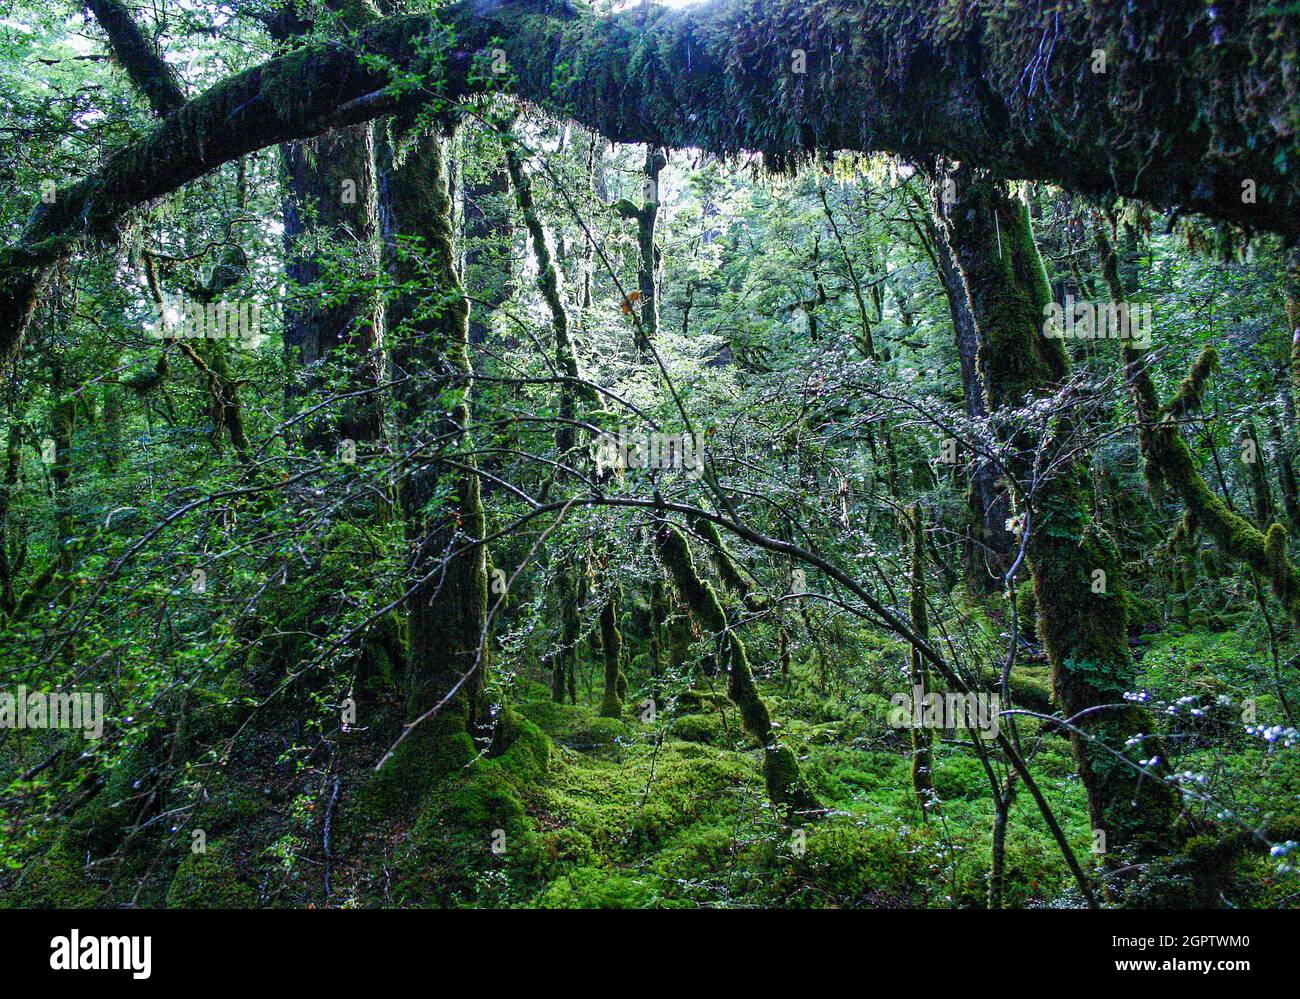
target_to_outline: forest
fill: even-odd
[[[755,909],[1300,909],[1300,288],[1300,2],[1254,0],[2,0],[0,26],[0,909],[664,908]]]

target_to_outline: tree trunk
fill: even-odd
[[[284,344],[288,358],[308,371],[307,386],[320,385],[319,368],[328,363],[342,363],[349,373],[343,391],[367,393],[336,403],[327,409],[331,416],[313,422],[304,434],[307,448],[330,451],[340,440],[373,441],[381,435],[382,411],[376,389],[381,377],[379,347],[379,303],[373,292],[364,287],[376,276],[378,223],[374,128],[364,122],[317,138],[283,145],[285,274],[289,285],[289,303],[285,309]],[[333,290],[354,283],[362,286],[336,301]],[[305,387],[293,386],[289,396],[299,396]]]
[[[411,550],[409,615],[408,716],[417,717],[448,697],[441,714],[464,728],[474,724],[485,670],[488,587],[485,550],[481,542],[485,527],[478,480],[471,458],[458,459],[465,469],[455,469],[438,460],[438,453],[462,445],[468,428],[472,374],[467,347],[469,307],[456,271],[450,199],[440,137],[431,133],[399,137],[391,165],[386,163],[382,208],[387,265],[395,285],[416,282],[417,289],[394,296],[387,312],[395,376],[404,379],[396,394],[396,417],[414,441],[437,439],[439,444],[419,446],[417,464],[401,483],[401,498]],[[450,484],[454,499],[430,512],[426,506],[444,484]]]
[[[1070,735],[1073,753],[1087,795],[1092,829],[1104,833],[1107,850],[1117,859],[1121,850],[1160,851],[1169,844],[1173,799],[1158,774],[1138,772],[1135,763],[1158,755],[1150,740],[1141,740],[1135,757],[1128,741],[1151,727],[1144,711],[1125,702],[1124,694],[1133,688],[1136,671],[1128,646],[1121,559],[1113,540],[1092,517],[1091,484],[1083,464],[1071,459],[1040,484],[1030,512],[1028,558],[1039,615],[1037,631],[1051,664],[1056,701],[1074,727]],[[1019,407],[1060,383],[1069,369],[1061,341],[1043,336],[1043,322],[1052,293],[1034,241],[1026,203],[1008,194],[1004,184],[965,165],[951,172],[950,204],[941,203],[941,217],[963,276],[980,339],[979,358],[989,411]],[[1030,481],[1034,443],[1020,436],[1009,440],[1010,459],[1019,480]],[[1069,441],[1073,416],[1060,416],[1054,434],[1056,441]]]
[[[939,221],[946,185],[942,164],[930,176],[930,191],[935,212],[935,223],[928,226],[934,248],[936,266],[944,291],[953,325],[962,379],[965,411],[970,418],[978,419],[987,416],[984,386],[978,363],[979,336],[961,272],[954,259],[945,228]],[[1007,491],[998,487],[998,472],[989,460],[976,458],[967,497],[974,519],[974,555],[970,573],[972,582],[984,591],[1001,590],[1003,576],[1011,564],[1018,546],[1006,524],[1011,515]]]
[[[911,581],[909,611],[913,630],[921,640],[928,640],[929,633],[924,570],[924,528],[920,504],[913,504],[907,513],[911,532]],[[924,727],[914,724],[911,728],[912,758],[912,786],[923,817],[927,817],[936,800],[932,776],[932,764],[930,734]],[[910,654],[910,680],[913,698],[923,699],[926,693],[927,679],[926,662],[914,647]]]
[[[621,661],[622,637],[618,626],[619,604],[618,589],[616,585],[605,602],[600,618],[602,651],[604,664],[603,693],[600,714],[605,717],[621,717],[623,711]]]
[[[728,677],[727,695],[739,712],[744,730],[761,746],[767,789],[772,802],[793,814],[803,814],[806,818],[821,810],[821,804],[805,783],[793,751],[777,742],[768,710],[755,687],[745,645],[729,622],[713,587],[700,577],[685,536],[665,521],[655,529],[656,551],[686,605],[702,626],[715,634],[722,648],[722,658]]]

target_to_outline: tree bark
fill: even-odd
[[[128,9],[116,0],[87,0],[87,5],[108,37],[114,56],[136,87],[145,96],[156,116],[163,117],[185,104],[185,97],[175,74],[132,18]]]
[[[969,418],[978,419],[987,416],[984,385],[978,359],[980,340],[962,274],[955,260],[941,216],[946,183],[943,170],[948,168],[942,163],[929,176],[929,187],[935,214],[934,221],[927,224],[934,250],[934,259],[953,325],[962,379],[965,410]],[[990,460],[977,459],[968,492],[968,502],[974,518],[974,556],[969,574],[980,590],[1000,589],[1002,577],[1011,564],[1018,546],[1006,524],[1010,516],[1009,498],[1005,489],[998,486],[998,472]]]
[[[928,640],[929,632],[924,569],[924,528],[920,504],[912,504],[907,513],[911,535],[911,577],[909,614],[914,632],[921,640]],[[914,724],[911,728],[912,758],[912,787],[923,817],[928,817],[931,808],[935,803],[935,794],[932,776],[931,742],[929,733],[924,727]],[[916,648],[910,651],[910,680],[913,696],[919,699],[925,697],[927,682],[927,669],[925,661]]]

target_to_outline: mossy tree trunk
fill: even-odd
[[[466,245],[463,270],[466,286],[474,291],[469,328],[470,348],[486,343],[489,333],[489,319],[495,310],[510,299],[514,291],[510,215],[505,203],[509,195],[509,175],[503,162],[499,167],[491,168],[486,176],[464,184],[462,190],[462,209]]]
[[[579,596],[577,582],[577,568],[572,563],[559,566],[557,598],[561,620],[560,625],[559,646],[555,651],[552,663],[552,698],[557,703],[562,703],[567,692],[572,703],[576,703],[576,666],[577,652],[580,635],[580,619],[578,609]]]
[[[616,586],[608,596],[600,615],[601,645],[604,666],[603,691],[600,714],[605,717],[621,718],[623,710],[623,678],[621,672],[622,635],[619,629],[619,594]]]
[[[1265,531],[1274,520],[1274,503],[1265,468],[1264,440],[1259,436],[1254,420],[1248,418],[1245,425],[1242,442],[1250,459],[1246,462],[1250,478],[1252,507],[1256,523]]]
[[[11,401],[7,416],[6,442],[3,478],[0,482],[0,621],[12,613],[16,605],[15,586],[15,576],[20,566],[20,558],[11,558],[11,550],[19,554],[18,545],[11,545],[10,510],[17,492],[21,462],[22,427],[16,416],[17,404]]]
[[[395,134],[392,162],[384,164],[383,225],[387,263],[394,285],[407,286],[389,302],[387,316],[395,375],[403,379],[396,396],[395,416],[414,442],[436,440],[420,447],[416,464],[400,485],[411,549],[409,614],[408,715],[416,718],[448,697],[441,730],[453,720],[462,727],[474,724],[486,665],[486,617],[488,594],[483,507],[472,459],[459,459],[460,470],[438,461],[438,452],[464,442],[468,427],[472,372],[468,352],[469,307],[455,267],[451,204],[440,137],[431,133],[405,135]],[[430,502],[447,485],[453,499],[429,509]]]
[[[1295,247],[1288,254],[1286,260],[1286,271],[1283,280],[1287,326],[1291,338],[1290,373],[1290,396],[1293,400],[1300,395],[1300,247]],[[1293,425],[1288,429],[1300,441],[1300,422],[1295,419],[1294,406],[1291,413]]]
[[[909,612],[913,630],[920,639],[928,641],[929,633],[924,566],[925,552],[923,515],[919,504],[913,504],[908,511],[908,519],[911,536],[911,570]],[[932,776],[931,742],[929,733],[924,727],[914,724],[911,728],[912,758],[912,787],[923,816],[927,816],[935,803],[935,794]],[[918,650],[913,648],[910,653],[910,679],[913,697],[920,699],[925,697],[927,684],[927,669],[925,661]]]
[[[1204,528],[1224,553],[1243,562],[1267,580],[1293,623],[1300,623],[1300,572],[1287,553],[1287,530],[1280,524],[1268,524],[1271,513],[1256,527],[1234,510],[1226,488],[1222,498],[1215,493],[1197,467],[1191,451],[1179,432],[1179,421],[1193,414],[1200,406],[1208,384],[1220,361],[1212,344],[1204,348],[1172,397],[1163,404],[1147,368],[1146,352],[1126,341],[1120,353],[1137,423],[1146,479],[1155,495],[1172,490],[1185,505],[1184,521],[1174,536],[1188,551],[1184,592],[1190,591],[1195,576],[1195,537]],[[1097,231],[1097,241],[1102,273],[1113,300],[1124,295],[1113,244],[1103,229]],[[1265,511],[1256,492],[1257,516]],[[1256,459],[1262,455],[1256,438]],[[1293,267],[1300,256],[1291,257]]]
[[[650,625],[651,697],[656,706],[662,703],[666,660],[668,659],[665,635],[669,611],[666,586],[661,574],[661,566],[651,586],[650,609]]]
[[[1276,471],[1279,490],[1283,509],[1292,533],[1300,528],[1300,482],[1297,478],[1295,467],[1295,449],[1292,442],[1283,436],[1281,420],[1275,410],[1268,414],[1269,437],[1276,453]],[[1285,400],[1283,408],[1284,413],[1289,400]],[[1287,395],[1285,387],[1282,394]]]
[[[947,161],[940,159],[928,176],[934,219],[927,219],[925,231],[934,250],[934,264],[944,290],[954,331],[962,380],[964,409],[969,418],[980,419],[987,416],[985,390],[978,359],[980,340],[963,278],[949,243],[947,229],[939,222],[944,201],[948,195],[950,178],[946,178]],[[1016,540],[1006,526],[1010,513],[1008,492],[998,485],[998,471],[988,459],[976,459],[967,496],[972,515],[972,547],[967,574],[973,584],[984,592],[1001,589],[1001,578],[1012,563],[1017,547]]]
[[[722,605],[712,586],[700,576],[685,536],[668,522],[662,522],[655,530],[656,551],[685,604],[702,626],[715,634],[722,648],[722,659],[727,675],[727,695],[739,713],[744,730],[761,747],[767,788],[771,800],[792,815],[811,816],[823,807],[805,783],[792,750],[777,741],[768,710],[755,685],[745,645],[727,618]]]
[[[61,364],[56,364],[51,373],[51,392],[56,398],[50,414],[50,440],[54,447],[49,471],[53,488],[58,572],[66,578],[72,569],[74,554],[72,543],[76,528],[71,491],[74,437],[77,426],[77,397],[67,379],[67,373]]]
[[[1027,553],[1039,615],[1037,631],[1051,664],[1055,697],[1066,718],[1074,719],[1070,737],[1073,753],[1087,795],[1092,828],[1104,834],[1107,851],[1115,858],[1124,849],[1158,851],[1168,846],[1173,812],[1173,795],[1157,774],[1139,771],[1136,761],[1157,755],[1153,741],[1135,738],[1149,731],[1149,717],[1139,707],[1125,703],[1125,693],[1132,690],[1137,673],[1128,646],[1121,559],[1113,540],[1094,519],[1090,480],[1080,460],[1067,460],[1038,486],[1030,513]],[[1043,336],[1043,322],[1052,294],[1033,237],[1027,204],[1009,194],[1004,183],[965,165],[949,172],[951,198],[940,204],[940,214],[963,277],[980,338],[979,361],[990,411],[1017,408],[1057,386],[1069,371],[1061,341]],[[1019,480],[1031,480],[1034,442],[1021,433],[1008,440],[1011,461]],[[1073,416],[1065,411],[1055,419],[1054,440],[1070,440]]]
[[[656,243],[657,222],[660,202],[660,173],[668,161],[663,150],[648,145],[643,170],[643,190],[637,193],[635,202],[624,199],[616,206],[622,217],[636,221],[638,254],[637,283],[639,300],[637,313],[639,318],[636,340],[636,349],[644,351],[655,341],[659,327],[658,283],[660,256]],[[632,303],[627,303],[628,310],[632,309]]]
[[[1215,540],[1222,552],[1242,562],[1270,581],[1274,592],[1294,623],[1300,624],[1300,571],[1290,558],[1287,549],[1287,529],[1275,522],[1264,531],[1234,511],[1208,484],[1195,463],[1191,450],[1180,434],[1178,417],[1195,408],[1203,382],[1218,363],[1215,349],[1207,346],[1177,395],[1162,406],[1147,369],[1144,352],[1126,347],[1123,355],[1127,379],[1139,425],[1139,440],[1147,467],[1148,479],[1174,492],[1183,501],[1188,515]]]
[[[116,239],[126,214],[242,154],[391,114],[431,96],[452,101],[498,81],[474,68],[474,53],[501,45],[518,95],[560,111],[617,141],[724,152],[757,150],[778,165],[815,149],[893,150],[917,160],[944,153],[1012,176],[1050,180],[1083,194],[1124,194],[1294,236],[1300,234],[1300,184],[1286,167],[1296,125],[1276,109],[1300,107],[1294,73],[1300,16],[1265,0],[1207,7],[1198,0],[1173,0],[1164,4],[1060,4],[1041,0],[996,9],[938,6],[925,0],[870,5],[838,0],[814,19],[805,0],[727,0],[683,10],[653,7],[602,17],[550,17],[526,5],[464,2],[439,13],[457,39],[450,52],[432,15],[385,17],[361,28],[347,46],[323,41],[227,78],[172,113],[150,133],[108,157],[100,170],[68,186],[34,212],[17,243],[0,254],[0,368],[11,364],[51,268],[84,236]],[[390,85],[394,74],[431,74],[419,93]],[[806,72],[793,72],[790,23],[798,24]],[[1025,66],[1038,66],[1041,85],[1025,92]],[[664,63],[661,71],[628,73],[649,56]],[[1038,48],[1050,24],[1053,59],[1043,61]],[[1115,71],[1094,72],[1097,50]],[[1253,183],[1257,198],[1242,198],[1244,182]]]
[[[107,36],[117,63],[125,70],[135,87],[144,95],[155,114],[162,118],[185,104],[185,97],[175,74],[133,19],[127,7],[115,0],[87,0],[86,4]]]
[[[553,258],[547,234],[533,197],[531,180],[518,147],[506,135],[505,168],[538,267],[537,286],[551,317],[556,367],[565,379],[558,387],[558,416],[555,433],[558,467],[546,492],[554,488],[563,489],[568,470],[583,460],[578,451],[578,401],[594,407],[600,402],[597,393],[583,381],[571,333],[571,323],[561,284],[561,273]],[[559,579],[557,598],[560,603],[560,637],[552,669],[552,695],[556,702],[562,702],[566,686],[573,691],[579,628],[577,606],[578,595],[577,566],[571,559],[563,558],[557,568]],[[602,710],[622,714],[616,687],[613,701],[608,683]]]
[[[289,297],[284,320],[284,348],[291,362],[308,370],[307,386],[321,381],[309,373],[325,363],[343,364],[348,375],[343,391],[364,393],[328,410],[334,418],[312,422],[303,441],[311,449],[330,450],[345,438],[359,443],[378,439],[382,425],[382,411],[377,390],[381,375],[379,344],[379,303],[371,287],[378,268],[378,219],[374,126],[363,123],[281,147],[285,197],[283,204],[284,238]],[[351,293],[340,297],[326,292],[353,283],[357,286]],[[300,394],[304,386],[290,385],[290,398]]]

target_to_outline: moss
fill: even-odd
[[[25,908],[32,907],[66,909],[91,908],[101,904],[103,888],[88,878],[82,864],[72,850],[64,844],[58,844],[26,866],[14,890],[0,893],[0,908]]]
[[[547,780],[553,754],[549,737],[528,720],[505,708],[496,720],[492,742],[487,754],[473,759],[467,766],[446,770],[422,799],[418,816],[393,866],[393,897],[401,904],[480,904],[495,900],[482,894],[507,889],[483,875],[494,872],[507,877],[524,873],[539,855],[529,810]]]
[[[598,859],[590,836],[580,830],[565,825],[559,828],[540,832],[525,843],[525,863],[529,868],[532,876],[545,881],[553,881],[575,868],[589,865]]]
[[[1032,581],[1027,579],[1018,585],[1015,596],[1018,626],[1023,636],[1029,641],[1037,641],[1036,625],[1037,609],[1034,598]]]
[[[233,858],[233,850],[228,841],[208,842],[206,853],[188,854],[178,867],[167,892],[167,904],[169,908],[216,909],[254,908],[260,903],[256,886],[247,875],[239,869]]]
[[[600,868],[584,867],[560,878],[550,885],[536,903],[539,908],[571,909],[580,908],[615,909],[652,907],[656,901],[656,895],[647,878],[639,878]]]
[[[1121,594],[1125,607],[1125,615],[1130,628],[1148,628],[1158,626],[1162,621],[1162,614],[1160,606],[1154,601],[1143,597],[1127,589]]]
[[[792,906],[832,904],[889,908],[920,905],[917,886],[925,882],[923,855],[915,843],[891,830],[837,823],[825,829],[807,830],[803,853],[793,856],[786,887]]]
[[[684,741],[717,746],[727,746],[734,740],[720,717],[715,714],[688,714],[677,718],[673,721],[672,730],[673,737]]]
[[[1187,909],[1209,909],[1252,906],[1259,887],[1245,877],[1242,860],[1251,839],[1250,835],[1234,833],[1226,836],[1203,834],[1188,838],[1179,853],[1157,859],[1142,869],[1130,880],[1122,883],[1118,898],[1124,906],[1134,908]]]
[[[210,837],[244,826],[267,811],[268,804],[264,796],[252,792],[219,772],[208,779],[197,806],[187,819],[186,827],[201,829]]]
[[[563,705],[548,701],[531,701],[520,706],[521,713],[559,744],[566,747],[583,751],[613,750],[620,744],[632,742],[637,736],[637,727],[627,719],[602,717],[585,705]]]
[[[729,704],[724,694],[709,690],[698,688],[689,688],[677,694],[673,699],[672,704],[678,715],[700,712],[707,713],[716,712]]]
[[[466,728],[464,715],[454,711],[445,711],[423,723],[402,744],[382,767],[370,777],[359,795],[358,807],[365,813],[393,817],[410,816],[416,813],[429,795],[473,761],[478,752]]]
[[[154,771],[159,761],[160,733],[149,734],[128,751],[119,764],[110,771],[103,787],[87,805],[77,810],[68,825],[65,835],[68,843],[75,851],[101,857],[109,855],[120,845],[137,816],[136,808],[141,800],[141,792],[154,777]]]

